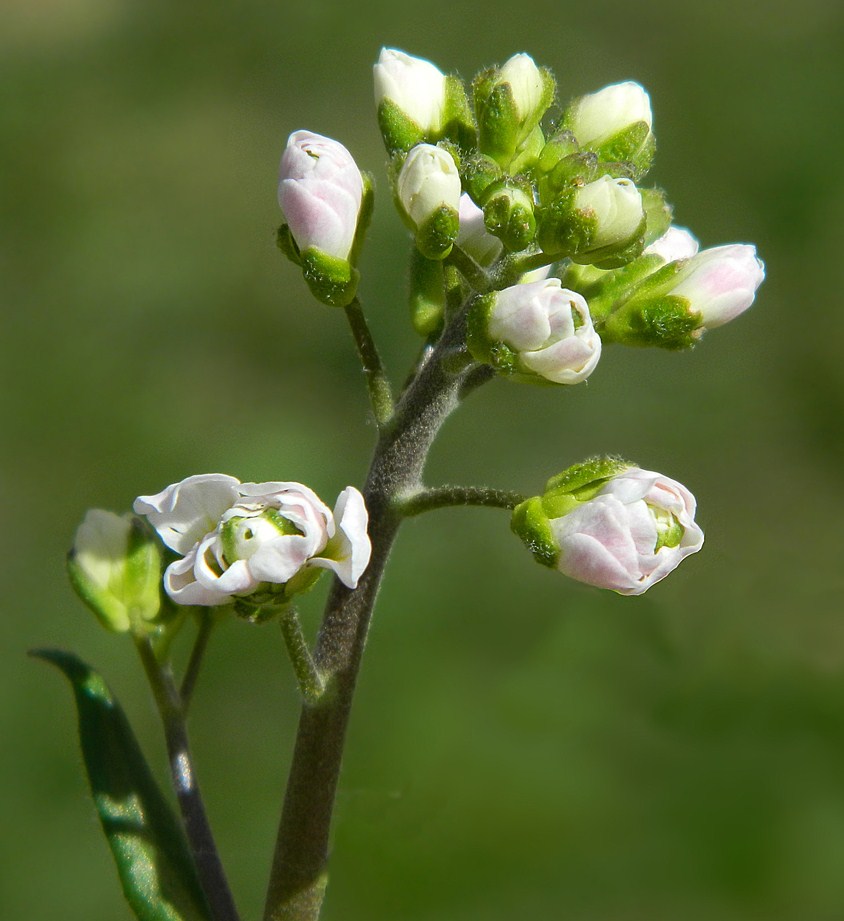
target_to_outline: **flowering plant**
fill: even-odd
[[[163,721],[178,817],[161,793],[122,711],[100,676],[69,653],[41,651],[65,672],[76,691],[85,764],[128,902],[142,921],[238,921],[239,915],[214,840],[188,739],[187,715],[209,637],[218,619],[235,614],[252,623],[277,621],[303,698],[267,895],[265,921],[316,921],[325,896],[332,813],[353,695],[378,588],[397,533],[404,519],[446,506],[484,506],[509,511],[511,527],[538,562],[578,581],[629,596],[646,592],[704,544],[693,495],[679,482],[608,454],[568,466],[534,496],[483,486],[427,486],[423,476],[427,455],[444,421],[472,392],[498,378],[516,384],[577,385],[598,372],[603,351],[610,344],[686,349],[751,306],[765,270],[748,243],[700,250],[691,233],[674,225],[664,192],[643,184],[656,148],[650,96],[634,81],[616,84],[558,107],[554,75],[523,52],[477,75],[470,87],[430,62],[384,48],[374,69],[375,99],[393,201],[412,236],[409,301],[412,324],[424,341],[403,387],[397,395],[381,359],[358,293],[358,260],[371,214],[373,182],[340,142],[303,129],[292,132],[281,158],[278,197],[284,219],[276,239],[317,300],[343,311],[349,323],[367,384],[377,437],[366,482],[342,490],[332,511],[307,485],[284,481],[246,482],[224,474],[192,475],[134,501],[134,516],[93,509],[78,528],[67,566],[74,589],[107,628],[133,639]],[[300,624],[296,603],[327,570],[333,577],[320,632],[312,646]],[[196,624],[193,653],[179,682],[170,649],[175,634]]]

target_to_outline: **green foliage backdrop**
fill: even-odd
[[[163,758],[156,722],[131,645],[104,634],[66,588],[62,557],[87,506],[124,509],[134,498],[195,472],[222,471],[247,479],[300,479],[331,501],[342,486],[362,481],[374,432],[343,316],[311,301],[297,272],[274,250],[276,168],[286,135],[300,126],[339,138],[381,180],[375,220],[364,255],[362,296],[395,377],[415,347],[404,304],[405,234],[389,203],[372,103],[370,68],[382,43],[400,47],[465,75],[523,49],[555,70],[565,96],[632,77],[651,91],[659,149],[654,177],[704,244],[755,241],[769,273],[753,310],[688,354],[610,349],[588,384],[561,393],[495,382],[474,396],[447,427],[431,461],[430,481],[479,482],[532,492],[552,473],[594,452],[618,452],[685,482],[698,496],[707,547],[646,597],[627,599],[580,587],[536,566],[494,510],[447,510],[410,523],[399,542],[379,604],[364,666],[341,788],[326,920],[504,921],[517,915],[588,921],[827,921],[844,912],[844,678],[842,282],[844,8],[835,0],[757,3],[565,2],[371,4],[97,0],[9,0],[0,37],[0,147],[4,148],[0,240],[3,311],[0,401],[3,515],[0,701],[0,916],[10,919],[112,921],[129,917],[85,789],[67,689],[24,652],[30,646],[63,645],[97,665],[120,695],[154,758]],[[230,622],[216,635],[193,713],[197,757],[222,849],[246,918],[259,917],[297,709],[277,630]]]

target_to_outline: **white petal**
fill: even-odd
[[[178,553],[185,554],[206,534],[214,530],[222,513],[237,501],[239,480],[230,476],[219,474],[194,475],[169,486],[157,495],[137,497],[133,507],[136,514],[146,516],[165,544]]]

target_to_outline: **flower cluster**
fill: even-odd
[[[135,513],[146,517],[166,546],[181,556],[164,571],[164,588],[177,604],[215,606],[246,598],[255,603],[280,604],[312,585],[322,568],[332,570],[347,587],[354,588],[368,563],[371,549],[367,531],[367,514],[361,493],[349,486],[339,495],[333,514],[309,487],[290,482],[243,483],[222,473],[190,476],[153,496],[141,496],[134,502]]]
[[[447,75],[429,61],[385,47],[374,68],[375,99],[381,131],[389,157],[394,199],[425,261],[442,261],[457,247],[490,275],[503,303],[498,310],[531,317],[536,311],[536,292],[516,287],[512,274],[497,268],[517,265],[520,258],[563,279],[564,296],[576,305],[570,330],[553,329],[542,343],[532,335],[523,350],[502,335],[493,310],[485,310],[491,325],[474,324],[472,356],[514,379],[570,384],[585,380],[601,352],[598,345],[572,370],[571,351],[582,355],[586,341],[680,348],[693,346],[704,330],[729,322],[750,306],[765,270],[750,244],[720,246],[700,252],[692,235],[671,225],[671,210],[660,191],[642,185],[656,151],[652,106],[647,92],[633,80],[614,84],[571,101],[556,119],[549,115],[558,90],[552,74],[523,52],[477,75],[468,89],[456,75]],[[286,219],[278,238],[285,252],[300,263],[311,289],[326,303],[349,304],[357,287],[356,254],[368,214],[367,181],[341,143],[299,130],[291,136],[281,164],[279,199]],[[412,273],[414,324],[425,336],[440,327],[442,297],[431,289],[442,274],[420,267]],[[560,362],[536,372],[528,353],[560,354]],[[424,319],[417,318],[421,287],[424,291]]]

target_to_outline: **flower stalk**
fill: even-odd
[[[161,664],[148,637],[135,636],[135,643],[152,690],[163,725],[171,777],[188,842],[211,913],[213,921],[241,921],[238,913],[215,842],[193,766],[185,718],[185,705],[169,669]]]

